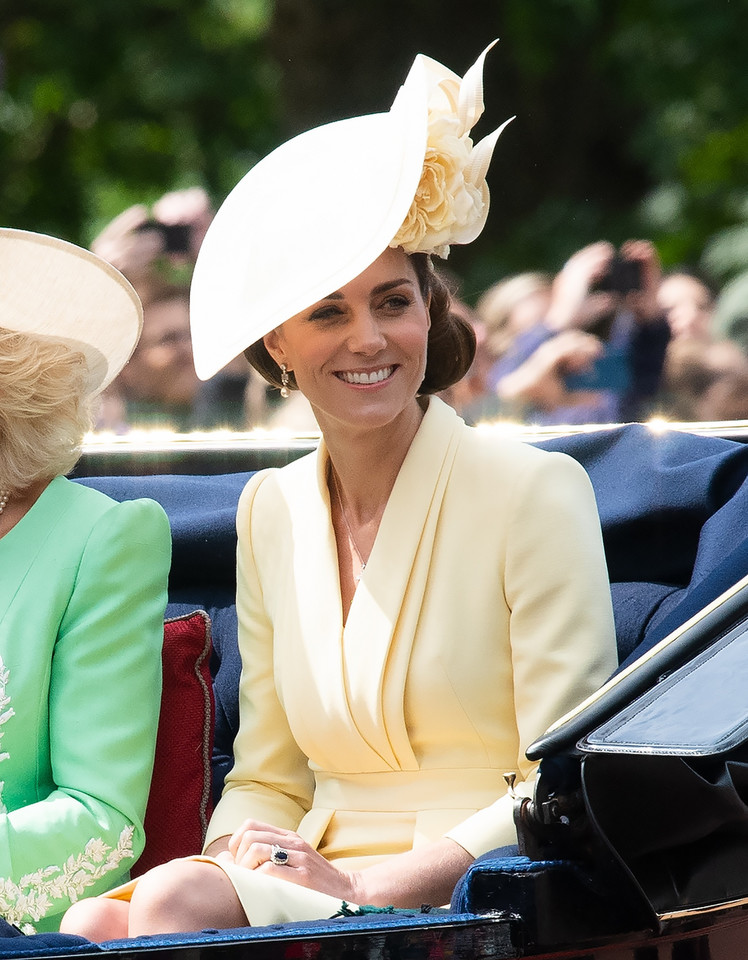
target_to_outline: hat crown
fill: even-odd
[[[16,332],[32,334],[65,343],[84,354],[88,366],[87,392],[94,395],[110,383],[125,364],[136,344],[142,328],[142,309],[139,298],[130,284],[114,267],[91,252],[66,241],[45,235],[11,228],[0,228],[0,327]]]

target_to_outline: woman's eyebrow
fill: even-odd
[[[405,284],[413,287],[415,282],[410,278],[404,277],[383,283],[372,289],[372,294],[379,294],[386,291]],[[342,300],[346,298],[341,291],[336,291],[323,297],[319,302],[330,300]]]
[[[399,286],[406,285],[414,286],[414,281],[410,278],[402,278],[390,281],[389,281],[379,285],[372,290],[372,294],[377,294],[382,293]]]

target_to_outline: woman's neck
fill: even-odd
[[[357,587],[367,566],[385,509],[399,472],[423,418],[426,403],[416,402],[407,415],[379,429],[355,429],[340,423],[325,424],[325,417],[318,417],[330,458],[327,482],[330,499],[332,524],[336,539],[343,621],[345,625]]]
[[[337,491],[331,490],[344,500],[348,522],[366,523],[382,513],[401,467],[424,416],[425,406],[418,402],[409,417],[400,419],[381,429],[344,429],[338,425],[326,428],[320,424],[337,482]]]
[[[0,517],[0,538],[8,533],[34,505],[53,478],[44,478],[33,483],[28,487],[21,491],[11,494]]]

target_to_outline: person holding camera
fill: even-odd
[[[608,241],[595,242],[575,252],[554,279],[549,306],[543,321],[517,338],[497,368],[496,391],[505,408],[513,409],[523,417],[541,423],[617,422],[641,418],[658,389],[670,332],[657,301],[661,272],[658,254],[650,241],[629,240],[618,250]]]
[[[97,428],[125,432],[132,427],[167,427],[180,432],[217,427],[243,428],[245,419],[244,401],[248,372],[243,360],[222,371],[208,383],[202,384],[194,369],[189,326],[189,284],[197,255],[215,211],[204,189],[197,187],[165,193],[150,209],[143,203],[128,208],[111,221],[91,244],[92,251],[113,265],[132,282],[144,306],[143,336],[127,366],[105,394]]]
[[[188,282],[201,244],[214,215],[213,207],[207,192],[199,187],[165,193],[150,209],[146,204],[136,204],[126,209],[105,226],[91,244],[92,251],[115,267],[132,283],[142,300],[147,299],[166,282],[175,283],[180,279]]]

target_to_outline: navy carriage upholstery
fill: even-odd
[[[544,441],[537,445],[569,454],[586,467],[594,487],[601,519],[614,604],[620,661],[630,660],[674,630],[748,572],[748,444],[672,431],[659,433],[636,424]],[[147,496],[160,501],[170,518],[174,538],[168,616],[179,616],[200,608],[211,617],[213,645],[211,669],[215,699],[215,742],[213,756],[213,792],[216,799],[231,763],[231,748],[238,721],[237,689],[240,665],[236,642],[235,583],[235,509],[249,472],[211,476],[141,476],[88,478],[79,480],[119,500]]]

